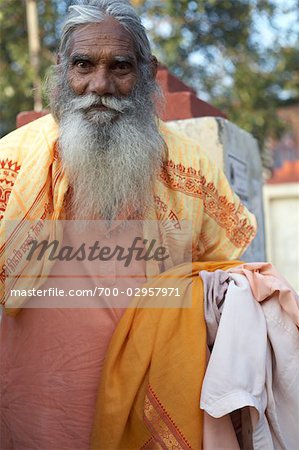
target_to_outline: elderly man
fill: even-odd
[[[95,220],[134,219],[167,220],[180,224],[183,220],[192,221],[191,245],[194,260],[207,261],[235,259],[241,255],[255,235],[255,220],[231,190],[225,177],[193,142],[170,131],[157,117],[156,109],[161,100],[155,77],[157,65],[140,19],[126,0],[90,0],[71,7],[63,29],[57,64],[49,80],[49,94],[52,113],[6,136],[1,143],[1,209],[3,221],[18,220],[20,224],[14,232],[14,237],[22,235],[22,225],[26,219],[73,220],[88,219]],[[1,448],[50,450],[65,449],[87,449],[89,445],[98,386],[109,341],[124,313],[124,309],[106,308],[95,309],[25,308],[14,317],[4,314],[1,325]],[[11,241],[2,229],[2,266],[4,248],[9,252]],[[2,304],[6,295],[2,276]],[[142,267],[146,280],[146,268]]]

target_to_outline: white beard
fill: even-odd
[[[164,146],[164,142],[157,129],[156,121],[153,113],[136,112],[137,106],[126,112],[126,108],[122,111],[96,111],[88,112],[70,105],[69,110],[63,113],[60,118],[60,131],[59,146],[64,168],[69,179],[72,193],[71,202],[67,205],[67,209],[72,219],[96,219],[111,220],[120,218],[143,218],[146,211],[150,206],[153,198],[153,188],[154,182],[161,165]],[[86,103],[84,98],[78,98],[78,102]]]

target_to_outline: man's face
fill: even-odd
[[[77,96],[83,96],[87,94],[95,94],[99,96],[122,98],[130,96],[138,80],[137,63],[136,55],[133,42],[129,33],[116,20],[109,18],[100,23],[89,24],[81,26],[75,30],[72,36],[69,58],[68,77],[68,81],[71,88]],[[99,111],[108,111],[107,105],[94,106]]]
[[[130,34],[115,19],[109,18],[100,23],[83,25],[78,26],[72,33],[67,55],[64,56],[51,81],[49,94],[52,111],[59,124],[60,129],[59,146],[63,164],[72,188],[72,197],[68,204],[71,218],[101,218],[111,220],[121,215],[126,217],[134,212],[134,217],[141,217],[152,202],[153,184],[161,164],[164,142],[157,128],[155,103],[157,88],[154,78],[154,70],[138,63],[134,43]]]

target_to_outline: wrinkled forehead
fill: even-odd
[[[74,52],[99,51],[103,49],[118,52],[123,52],[128,53],[136,59],[136,48],[131,34],[114,18],[108,18],[98,23],[91,23],[78,26],[72,34],[70,42],[69,53],[70,55]]]

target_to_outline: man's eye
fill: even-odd
[[[88,70],[89,69],[91,65],[90,62],[86,61],[76,61],[74,65],[75,65],[76,68],[82,71]]]
[[[132,70],[132,64],[128,62],[118,62],[113,65],[113,70],[121,72],[128,72]]]

